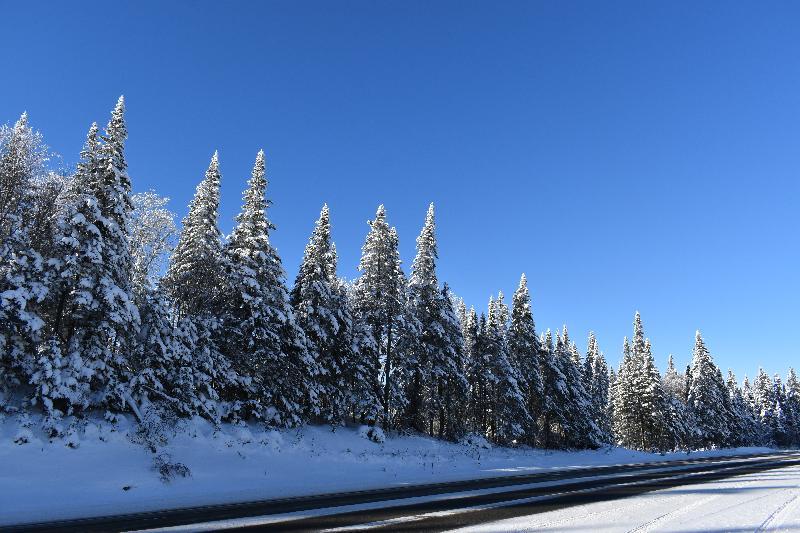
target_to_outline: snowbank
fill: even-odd
[[[521,473],[604,464],[655,461],[687,456],[683,453],[660,455],[617,449],[569,452],[491,447],[478,438],[467,444],[453,444],[419,436],[387,437],[383,443],[359,429],[340,428],[333,432],[327,427],[306,427],[299,430],[271,431],[254,424],[239,426],[227,425],[218,431],[201,419],[179,422],[169,443],[158,449],[175,463],[186,465],[192,474],[184,478],[177,476],[168,482],[161,481],[152,452],[130,440],[135,428],[131,419],[122,416],[116,424],[101,420],[89,421],[67,439],[49,440],[36,429],[40,421],[32,417],[26,429],[16,417],[8,416],[0,424],[0,524],[114,514],[156,509],[251,500]],[[743,449],[692,453],[696,456],[762,452],[763,448]]]

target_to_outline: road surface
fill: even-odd
[[[295,532],[318,531],[441,531],[485,525],[484,531],[502,530],[508,524],[511,531],[522,529],[538,515],[542,517],[556,513],[584,512],[567,508],[612,503],[623,510],[629,497],[641,498],[655,491],[688,485],[715,482],[735,476],[745,476],[800,466],[800,452],[777,452],[768,454],[736,456],[561,470],[539,473],[356,492],[192,508],[35,524],[5,528],[10,531],[123,531],[146,530],[179,531],[211,531],[215,530]]]

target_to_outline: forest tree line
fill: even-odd
[[[453,441],[475,433],[498,444],[575,449],[617,445],[645,451],[756,445],[800,445],[800,384],[792,368],[784,381],[760,370],[753,382],[720,372],[698,331],[691,363],[685,370],[675,369],[671,355],[665,374],[659,373],[638,312],[618,368],[610,366],[591,333],[586,354],[581,354],[566,328],[537,333],[524,274],[508,305],[502,293],[490,299],[485,314],[468,307],[437,278],[438,257],[434,207],[428,209],[408,277],[401,267],[397,234],[381,205],[370,223],[355,281],[339,278],[328,207],[323,205],[291,289],[270,235],[275,228],[269,218],[264,152],[258,152],[233,232],[226,238],[219,229],[220,169],[216,152],[194,196],[174,247],[175,222],[165,199],[152,192],[132,194],[125,156],[124,100],[120,98],[104,131],[92,123],[74,172],[49,169],[50,152],[25,115],[0,131],[0,412],[41,412],[43,428],[55,439],[69,431],[69,417],[84,417],[88,412],[131,413],[143,424],[149,420],[201,416],[215,423],[257,419],[271,426],[364,424],[388,430],[418,432]]]

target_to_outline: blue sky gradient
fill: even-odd
[[[11,2],[4,4],[0,27],[3,42],[0,122],[12,122],[24,109],[65,163],[74,163],[91,121],[105,122],[119,94],[126,95],[129,132],[128,159],[135,190],[153,189],[172,198],[172,207],[181,218],[215,148],[219,150],[223,177],[221,228],[229,233],[257,150],[266,150],[275,241],[292,281],[321,204],[329,203],[342,274],[354,278],[367,224],[379,203],[386,204],[389,222],[397,226],[407,270],[429,201],[437,205],[441,279],[480,310],[498,289],[511,296],[522,271],[528,275],[538,329],[567,326],[583,349],[588,330],[594,330],[608,359],[616,365],[635,310],[639,309],[661,367],[671,351],[680,365],[689,363],[695,329],[701,329],[719,365],[752,376],[760,363],[773,373],[797,364],[800,166],[800,4],[790,2],[295,2],[191,2]]]

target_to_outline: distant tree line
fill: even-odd
[[[355,282],[339,278],[328,207],[323,205],[292,288],[288,287],[280,257],[272,245],[264,152],[258,152],[233,233],[224,238],[218,226],[221,176],[216,153],[199,184],[175,244],[176,226],[166,200],[154,193],[132,194],[125,156],[124,100],[120,98],[103,133],[93,123],[74,172],[47,171],[49,151],[24,114],[13,126],[0,127],[0,411],[41,411],[44,429],[54,438],[65,434],[68,417],[95,411],[133,414],[142,422],[153,417],[203,417],[215,423],[258,419],[271,426],[367,424],[389,430],[412,431],[454,441],[473,433],[500,444],[579,449],[613,444],[646,451],[753,445],[797,446],[800,441],[800,384],[793,368],[784,382],[760,370],[754,382],[739,383],[730,371],[723,377],[698,331],[690,366],[678,372],[670,356],[666,374],[659,373],[637,312],[631,339],[625,339],[619,368],[610,368],[592,333],[582,355],[566,329],[537,333],[524,274],[508,306],[502,293],[490,299],[486,314],[467,307],[437,277],[438,258],[434,206],[428,210],[408,277],[401,266],[397,235],[381,205],[369,225]]]

